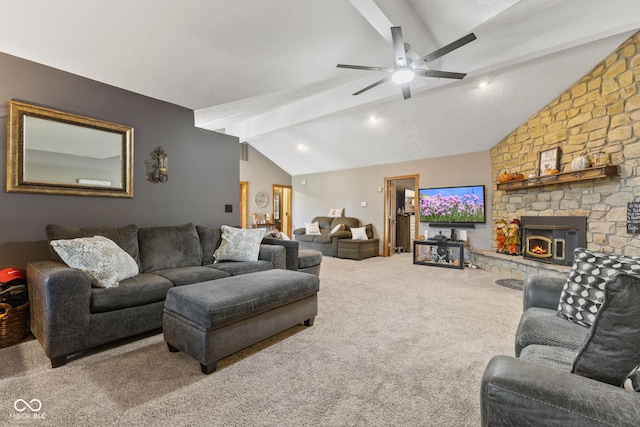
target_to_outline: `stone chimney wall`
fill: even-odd
[[[640,179],[637,175],[640,163],[640,38],[639,31],[579,81],[515,130],[491,150],[492,170],[494,174],[492,220],[503,219],[508,222],[524,215],[536,216],[571,215],[588,216],[587,247],[594,250],[630,255],[640,255],[640,235],[626,233],[627,203],[640,198]],[[501,172],[522,173],[526,177],[537,173],[540,151],[560,147],[560,171],[570,171],[572,160],[583,153],[605,152],[609,154],[612,164],[618,166],[620,176],[592,180],[507,191],[497,191],[497,177]]]

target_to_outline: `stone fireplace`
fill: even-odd
[[[491,225],[500,219],[510,222],[513,218],[571,216],[588,217],[588,227],[584,241],[580,231],[576,244],[595,251],[628,255],[640,255],[640,235],[627,233],[627,204],[635,200],[640,187],[637,171],[640,161],[640,36],[638,32],[598,64],[582,78],[494,146],[490,152],[493,178],[503,173],[521,173],[525,176],[539,176],[540,152],[554,148],[560,148],[559,170],[565,173],[573,170],[573,159],[584,153],[590,154],[601,152],[609,154],[612,165],[617,165],[619,175],[567,183],[553,183],[537,186],[522,186],[509,190],[498,189],[496,181],[491,198]],[[565,253],[563,264],[553,263],[553,256],[536,257],[512,256],[496,253],[495,231],[491,249],[473,249],[474,262],[479,267],[502,277],[521,279],[530,274],[543,274],[566,278],[571,268],[565,255],[572,256],[573,234],[555,249]],[[551,237],[542,235],[552,251],[554,238],[552,233]],[[522,238],[521,250],[527,242]],[[547,227],[552,224],[537,224]],[[535,253],[535,244],[530,251]]]
[[[548,217],[530,216],[523,216],[521,220],[522,243],[521,247],[523,258],[546,263],[564,265],[572,265],[574,258],[573,252],[578,247],[586,247],[586,231],[587,217],[579,216],[552,216]]]
[[[611,164],[617,166],[619,175],[567,183],[551,183],[539,186],[525,186],[510,190],[498,190],[496,181],[492,195],[492,224],[499,219],[508,221],[525,216],[588,216],[588,229],[586,235],[588,249],[601,252],[640,256],[640,235],[627,233],[627,204],[634,201],[640,190],[638,167],[640,160],[640,50],[640,31],[607,56],[581,79],[540,110],[491,149],[492,174],[495,180],[502,173],[521,173],[526,177],[539,174],[539,157],[541,152],[558,147],[560,151],[558,169],[565,174],[573,170],[572,161],[583,153],[590,154],[604,152],[610,156]],[[555,265],[535,262],[545,267]],[[492,250],[498,247],[492,242]]]

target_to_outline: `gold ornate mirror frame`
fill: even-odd
[[[6,192],[36,193],[47,194],[104,197],[133,198],[133,128],[122,125],[16,101],[11,99],[8,104],[7,167]]]

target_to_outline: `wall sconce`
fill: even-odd
[[[154,183],[165,183],[168,179],[167,168],[169,158],[164,151],[162,147],[158,147],[151,153],[152,160],[150,163],[153,169],[150,174],[149,180]]]

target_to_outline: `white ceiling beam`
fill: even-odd
[[[407,56],[415,60],[427,53],[426,51],[440,47],[437,41],[432,33],[420,19],[410,5],[406,0],[378,0],[377,2],[373,0],[349,0],[356,9],[383,38],[392,46],[392,40],[390,28],[394,26],[401,26],[403,29],[403,35],[410,48],[407,52]],[[416,51],[416,47],[426,50],[421,54]],[[411,39],[407,39],[407,34],[411,34]],[[416,45],[411,43],[412,39]]]
[[[390,44],[392,43],[390,28],[394,25],[373,0],[350,0],[351,3],[356,9],[385,40]]]
[[[358,96],[345,96],[346,93],[352,93],[372,83],[372,75],[365,76],[345,85],[340,85],[324,92],[313,94],[305,99],[294,101],[286,105],[276,106],[268,112],[254,115],[250,118],[243,117],[239,122],[233,115],[225,114],[223,119],[217,119],[220,115],[216,113],[222,105],[194,111],[195,126],[211,130],[223,130],[227,134],[239,137],[241,141],[248,141],[274,130],[284,128],[349,109],[360,107],[366,104],[380,101],[391,96],[398,96],[399,88],[392,84],[386,89],[379,88]],[[374,0],[350,0],[351,4],[388,43],[392,46],[391,28],[394,24]],[[415,13],[405,1],[394,0],[384,5],[386,10],[393,15],[403,17],[412,32],[421,34],[435,44],[435,40],[418,20]],[[425,85],[422,81],[415,81],[412,86],[415,92]],[[421,56],[411,48],[407,55],[415,60]],[[390,62],[393,57],[390,49]],[[317,108],[318,104],[325,107]],[[380,78],[385,77],[381,73]]]

